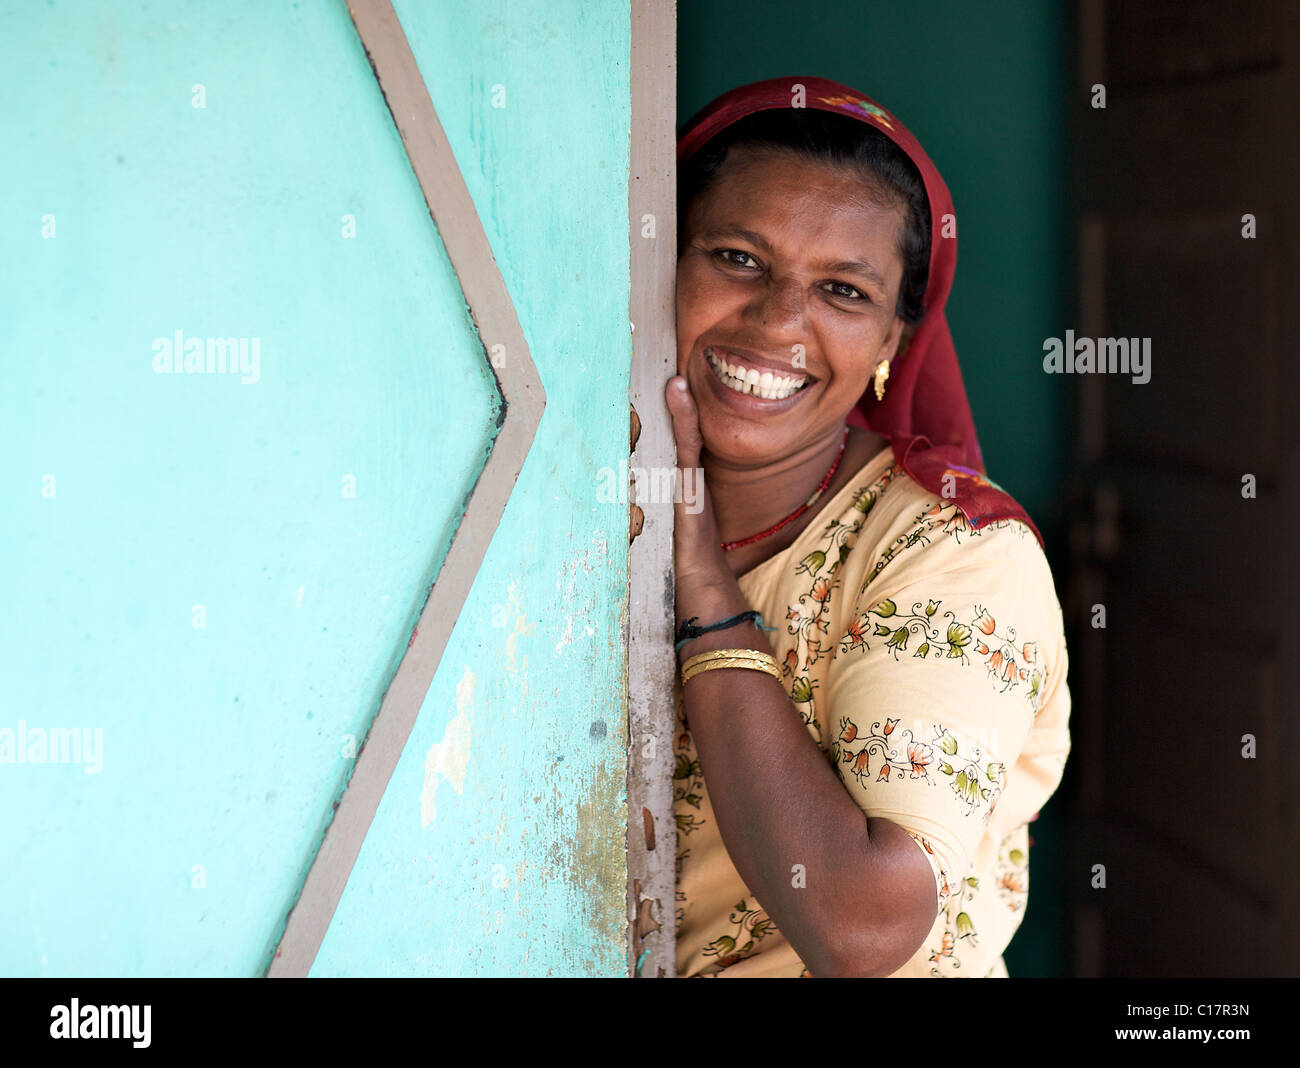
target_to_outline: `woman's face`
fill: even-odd
[[[904,267],[898,249],[905,220],[903,206],[872,187],[855,173],[772,150],[732,149],[709,189],[694,198],[685,216],[676,287],[678,370],[687,380],[700,412],[701,433],[707,450],[722,463],[739,468],[763,467],[835,434],[867,388],[878,362],[894,355],[903,325],[895,312]],[[759,376],[758,390],[737,391],[734,375]]]

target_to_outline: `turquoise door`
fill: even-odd
[[[8,975],[628,975],[628,504],[601,499],[599,471],[627,462],[631,365],[629,199],[631,13],[627,5],[592,2],[413,3],[342,3],[115,3],[6,6],[0,13],[0,99],[5,100],[0,309],[5,564],[0,730],[0,973]]]

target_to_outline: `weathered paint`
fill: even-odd
[[[0,722],[103,727],[103,772],[51,766],[0,767],[0,865],[0,973],[25,975],[258,974],[264,965],[446,548],[499,423],[493,384],[457,283],[343,5],[234,3],[195,9],[120,2],[81,12],[26,4],[0,15],[6,196],[0,218],[0,349],[7,381],[0,415],[6,558],[26,566],[10,573],[0,639]],[[541,429],[312,973],[621,974],[625,967],[623,827],[625,696],[619,613],[626,582],[626,507],[595,500],[596,471],[625,457],[629,346],[626,323],[627,12],[614,4],[492,4],[457,12],[398,5],[551,396]],[[260,338],[259,382],[153,373],[151,343],[179,328],[189,336]],[[435,819],[424,825],[425,757],[461,713],[467,722],[463,793],[446,777],[434,784]],[[458,709],[455,691],[467,672],[478,680]],[[506,108],[490,107],[495,83],[507,85]],[[57,217],[57,237],[41,237],[46,213]],[[342,237],[343,215],[355,215],[356,237]],[[205,628],[190,625],[194,604],[206,608]]]
[[[673,687],[677,665],[672,646],[675,617],[672,570],[674,509],[670,502],[645,503],[631,521],[629,612],[625,618],[628,645],[629,745],[627,854],[630,878],[628,908],[633,921],[629,949],[632,974],[653,977],[675,975],[675,825],[671,808],[674,740]],[[629,205],[632,273],[632,323],[637,325],[631,384],[631,466],[650,472],[671,470],[675,464],[675,443],[663,388],[676,369],[675,288],[676,266],[675,110],[676,86],[675,41],[676,16],[673,6],[650,0],[633,0],[632,141]],[[656,237],[646,238],[646,216],[654,220]]]
[[[439,783],[446,780],[459,795],[463,792],[470,754],[472,723],[470,717],[475,677],[467,667],[456,691],[456,715],[448,722],[443,738],[429,747],[424,764],[424,784],[420,799],[422,826],[428,826],[436,817],[436,798]]]

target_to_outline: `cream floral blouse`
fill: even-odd
[[[1007,977],[1002,953],[1023,918],[1029,886],[1028,824],[1058,786],[1069,749],[1067,659],[1061,613],[1047,562],[1031,530],[1018,520],[994,521],[976,532],[952,502],[928,493],[897,467],[887,447],[838,493],[792,545],[739,578],[740,590],[776,632],[769,634],[792,705],[866,817],[887,817],[909,833],[934,870],[936,922],[898,977]],[[811,974],[735,870],[719,834],[695,748],[684,718],[678,681],[673,806],[677,825],[677,963],[679,976],[796,977]]]

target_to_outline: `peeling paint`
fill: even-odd
[[[516,590],[516,584],[512,582],[508,585],[507,596],[507,618],[513,618],[514,622],[513,628],[506,638],[506,669],[513,673],[520,667],[517,659],[517,638],[533,635],[537,624],[528,622],[525,615],[521,609]],[[524,656],[522,665],[526,670],[528,666],[528,657]]]
[[[555,652],[560,654],[565,646],[573,643],[573,628],[574,618],[572,614],[565,616],[564,628],[559,641],[555,644]]]
[[[573,888],[577,900],[600,901],[625,898],[627,886],[626,830],[624,813],[626,804],[625,780],[622,775],[611,774],[602,761],[589,785],[587,795],[571,812],[573,831],[571,853],[557,851],[553,857],[560,871]],[[624,939],[623,918],[616,914],[603,915],[602,909],[588,907],[592,922],[601,919],[607,924],[606,937],[615,941]]]
[[[580,554],[565,560],[561,569],[561,578],[557,580],[556,586],[561,592],[561,601],[569,608],[582,608],[582,613],[575,615],[574,611],[566,613],[562,632],[554,650],[560,654],[565,647],[575,643],[574,628],[575,618],[587,619],[598,613],[600,606],[591,595],[580,605],[574,603],[584,590],[589,589],[592,576],[606,574],[609,568],[609,543],[604,533],[598,530],[592,537],[591,544]],[[595,637],[596,629],[588,623],[583,623],[582,634],[588,638]]]
[[[424,785],[421,797],[421,825],[427,827],[436,817],[435,797],[440,778],[445,778],[458,793],[462,793],[470,756],[472,696],[477,679],[467,665],[457,688],[456,695],[457,715],[448,722],[442,741],[430,745],[426,756],[424,770]]]

